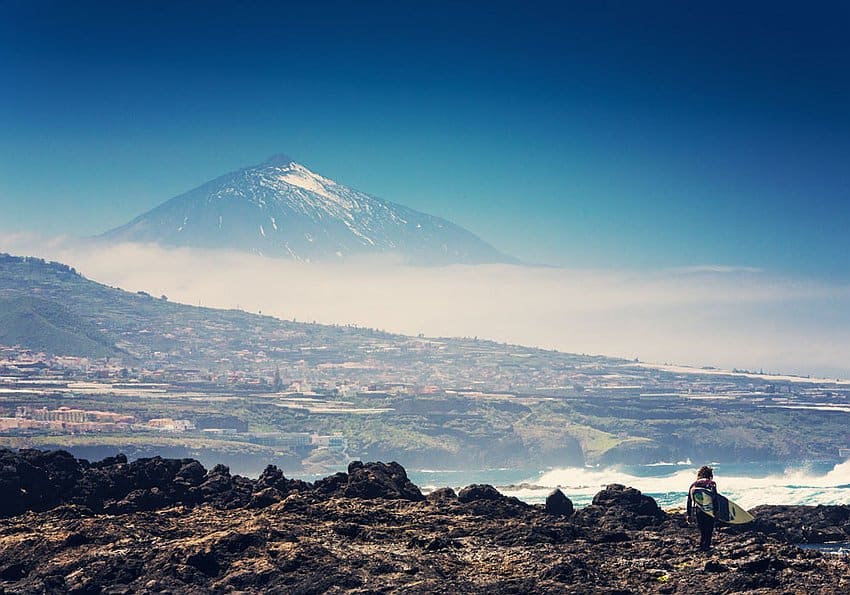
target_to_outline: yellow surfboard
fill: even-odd
[[[729,524],[745,524],[755,520],[751,514],[741,507],[720,494],[714,494],[709,490],[702,488],[694,488],[691,493],[693,501],[698,508],[707,514],[722,522]]]

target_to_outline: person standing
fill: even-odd
[[[699,506],[694,501],[693,493],[695,489],[707,490],[711,493],[711,497],[712,506],[715,506],[717,498],[717,489],[716,484],[713,479],[713,469],[708,466],[702,466],[697,473],[697,480],[692,483],[688,491],[687,506],[687,517],[689,522],[696,520],[700,533],[700,550],[707,551],[711,548],[712,537],[715,523],[715,518],[707,513]]]

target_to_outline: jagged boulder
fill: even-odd
[[[778,537],[790,543],[821,543],[850,541],[850,505],[819,505],[814,507],[789,505],[761,505],[751,511],[756,520],[746,528]]]
[[[16,452],[4,449],[0,454],[0,513],[7,516],[20,513],[26,510],[43,511],[54,507],[68,500],[72,496],[82,474],[81,466],[73,456],[64,451],[42,451],[30,449],[22,449]]]
[[[279,490],[286,485],[287,480],[282,471],[275,465],[267,465],[266,467],[257,480],[257,486],[259,489],[270,488],[274,488]]]
[[[548,514],[569,517],[574,513],[574,507],[572,502],[560,489],[556,489],[547,496],[545,503],[545,509]]]
[[[262,490],[268,488],[273,488],[284,496],[292,492],[297,491],[301,492],[311,490],[310,484],[301,480],[286,478],[281,470],[276,465],[268,465],[257,480],[255,490]]]
[[[619,484],[611,484],[595,495],[591,504],[605,508],[615,508],[628,511],[636,515],[664,519],[666,515],[653,498],[642,494],[639,490]]]
[[[667,514],[661,509],[653,498],[642,494],[639,490],[619,484],[611,484],[595,495],[590,506],[585,507],[576,513],[576,521],[601,532],[597,539],[611,539],[615,535],[620,535],[628,530],[642,529],[654,525],[658,525],[667,520]]]
[[[347,483],[342,492],[343,496],[367,499],[379,498],[392,499],[400,499],[414,501],[423,501],[424,497],[418,487],[410,481],[404,468],[396,462],[385,463],[377,462],[363,463],[359,461],[352,461],[348,467],[348,476]]]
[[[221,497],[232,489],[232,479],[230,474],[229,467],[220,464],[215,466],[207,473],[202,482],[198,487],[198,491],[202,501],[213,501],[221,499]]]
[[[172,503],[168,495],[157,487],[153,487],[148,489],[140,489],[134,490],[129,493],[122,499],[116,502],[108,504],[103,511],[110,514],[126,514],[134,512],[147,511],[153,511],[167,506]]]
[[[251,501],[255,486],[255,481],[237,475],[233,477],[230,473],[229,467],[220,464],[213,467],[206,475],[203,482],[197,489],[200,502],[209,503],[218,508],[231,509],[248,506]]]
[[[248,505],[248,508],[257,509],[264,508],[283,500],[285,496],[280,491],[273,487],[267,487],[254,492]]]
[[[190,460],[183,463],[176,475],[176,480],[193,487],[199,486],[203,481],[206,475],[206,469],[198,461]]]
[[[36,465],[45,471],[54,492],[53,497],[58,501],[64,501],[71,497],[83,472],[82,467],[88,465],[87,461],[79,461],[65,450],[57,450],[44,452],[36,450],[30,450],[26,453],[32,455]]]
[[[312,490],[320,496],[325,496],[342,494],[349,482],[349,475],[346,473],[339,472],[315,481],[312,485]]]
[[[141,458],[130,463],[127,472],[132,489],[149,489],[155,487],[167,491],[170,487],[178,473],[185,463],[181,460],[175,459],[166,459],[158,456],[151,458]]]
[[[106,457],[100,461],[90,463],[88,468],[97,469],[111,467],[118,465],[125,465],[129,463],[125,454],[120,453],[115,456]]]
[[[444,488],[439,488],[428,494],[427,499],[430,502],[442,502],[457,501],[457,495],[453,489],[449,487],[442,487]]]
[[[9,516],[18,514],[25,509],[23,501],[24,494],[21,489],[21,484],[17,466],[10,461],[2,460],[0,463],[0,516]]]
[[[81,478],[72,502],[86,506],[94,510],[102,510],[106,504],[123,499],[134,487],[128,472],[129,466],[126,456],[120,454],[114,457],[108,457],[99,462],[91,463]]]
[[[506,498],[497,490],[492,485],[486,484],[472,484],[461,489],[457,497],[460,502],[465,503],[482,500],[489,501],[497,501]]]

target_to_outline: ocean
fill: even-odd
[[[530,503],[542,503],[552,490],[558,486],[579,508],[588,505],[595,494],[608,484],[617,483],[633,487],[654,498],[663,509],[685,507],[687,490],[701,465],[688,460],[676,462],[662,462],[646,465],[626,465],[611,467],[574,467],[543,469],[523,469],[505,468],[464,471],[429,469],[408,469],[409,478],[426,492],[445,486],[457,489],[473,483],[493,484],[502,493]],[[785,466],[780,463],[710,463],[714,468],[719,491],[746,509],[762,504],[791,505],[850,504],[850,460],[838,463],[815,462]]]

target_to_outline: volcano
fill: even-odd
[[[314,172],[280,153],[258,165],[231,172],[171,199],[122,226],[106,232],[102,237],[115,242],[155,243],[166,246],[230,249],[309,262],[338,260],[357,255],[380,254],[394,255],[407,264],[426,265],[509,263],[515,261],[469,231],[444,219],[360,192]]]

